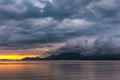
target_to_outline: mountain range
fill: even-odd
[[[61,53],[63,54],[56,55],[52,55],[48,57],[44,58],[36,57],[27,57],[22,59],[23,61],[36,60],[120,60],[120,55],[119,54],[117,55],[112,55],[114,54],[108,55],[105,54],[101,55],[81,55],[78,53]]]

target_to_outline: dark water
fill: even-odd
[[[0,80],[120,80],[120,61],[37,61],[35,62],[0,62]]]

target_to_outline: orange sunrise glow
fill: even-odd
[[[20,60],[26,57],[36,57],[36,55],[0,55],[0,60],[6,60],[4,59],[9,60]]]

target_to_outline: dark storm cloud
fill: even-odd
[[[67,54],[71,53],[74,54],[78,53],[82,55],[96,55],[100,56],[101,55],[108,55],[110,54],[115,55],[120,54],[120,46],[119,41],[120,43],[120,38],[110,37],[102,37],[104,36],[97,38],[96,39],[91,37],[92,38],[85,37],[79,38],[75,40],[75,39],[68,42],[65,42],[67,43],[63,46],[55,50],[49,51],[48,54],[57,55],[65,53]]]
[[[75,13],[86,5],[90,2],[89,0],[83,1],[85,0],[77,0],[73,1],[65,0],[53,0],[54,3],[50,3],[49,0],[33,0],[35,1],[31,0],[16,0],[18,1],[12,0],[7,1],[9,0],[1,0],[0,5],[1,3],[1,7],[0,11],[2,15],[1,17],[3,18],[10,19],[18,19],[33,18],[49,17],[58,18],[56,19],[61,19],[61,18],[63,19],[67,17],[71,17],[71,15],[75,14]]]
[[[84,36],[88,37],[91,36],[98,37],[103,35],[106,36],[119,36],[120,16],[120,9],[119,11],[120,4],[119,6],[120,2],[119,0],[98,0],[52,0],[52,2],[48,0],[0,0],[0,38],[1,48],[3,47],[7,49],[20,49],[18,48],[24,49],[36,47],[39,47],[44,44],[55,43],[60,43],[58,42],[66,43],[66,41],[76,38]],[[34,46],[29,46],[32,45]],[[11,47],[13,48],[8,48]]]

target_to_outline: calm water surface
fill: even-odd
[[[120,61],[37,61],[33,62],[27,61],[28,62],[23,61],[19,62],[9,62],[3,61],[5,62],[0,62],[0,80],[120,80]]]

